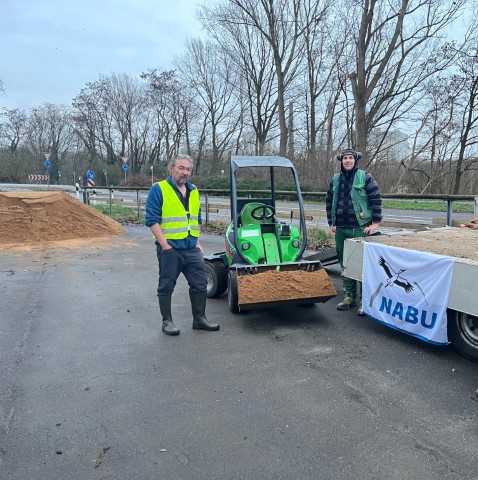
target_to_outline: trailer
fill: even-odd
[[[400,231],[366,237],[346,240],[344,250],[344,276],[362,282],[364,271],[364,254],[366,242],[376,242],[387,247],[396,247],[420,253],[430,253],[446,257],[452,257],[454,262],[446,312],[448,340],[457,351],[465,357],[474,361],[478,361],[478,237],[478,231],[466,228],[445,227],[443,228],[429,229],[422,231]]]

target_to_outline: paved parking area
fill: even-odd
[[[297,479],[478,479],[476,414],[478,378],[476,366],[448,348],[433,347],[350,312],[336,312],[337,298],[311,308],[288,307],[231,314],[225,297],[208,301],[208,318],[221,324],[220,332],[193,331],[186,282],[181,278],[174,297],[173,313],[182,333],[176,338],[162,335],[155,293],[157,276],[155,252],[149,229],[137,227],[118,238],[74,250],[0,251],[0,290],[2,310],[0,325],[0,477],[7,479]],[[222,249],[223,238],[204,235],[202,242],[207,254]],[[331,276],[338,289],[341,281],[336,267],[331,267]]]

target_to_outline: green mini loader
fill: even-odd
[[[310,305],[326,301],[335,296],[336,292],[323,266],[320,261],[307,261],[302,257],[307,245],[307,232],[303,201],[296,171],[292,162],[286,158],[274,156],[232,156],[230,165],[231,207],[231,222],[226,232],[225,251],[213,254],[205,257],[208,279],[207,293],[209,298],[218,297],[227,290],[229,309],[234,313],[249,309],[289,304]],[[278,174],[282,180],[286,176],[292,176],[296,189],[295,196],[298,203],[298,217],[294,222],[294,209],[288,217],[288,221],[279,221],[276,211],[276,195],[275,182]],[[264,198],[238,198],[237,185],[237,178],[239,170],[257,175],[265,175],[270,181],[270,190]]]

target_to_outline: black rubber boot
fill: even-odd
[[[162,317],[162,330],[165,334],[173,336],[175,335],[179,335],[180,331],[174,324],[171,313],[171,303],[172,295],[168,295],[164,296],[159,295],[159,305]]]
[[[207,319],[205,315],[206,300],[207,296],[207,292],[197,293],[189,292],[190,297],[193,316],[193,329],[201,329],[209,331],[216,331],[221,327],[217,324],[210,323]]]

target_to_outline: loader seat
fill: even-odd
[[[239,222],[241,226],[253,225],[270,224],[276,223],[274,217],[267,219],[262,220],[256,219],[252,217],[251,213],[255,208],[264,206],[267,207],[267,204],[259,202],[252,202],[245,204],[240,213]]]

